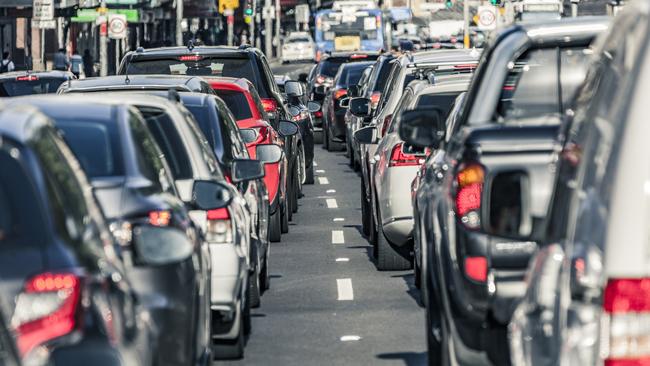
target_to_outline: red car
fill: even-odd
[[[223,99],[235,117],[243,139],[252,158],[256,158],[256,146],[260,144],[276,144],[282,147],[284,143],[282,138],[269,122],[261,99],[251,82],[243,78],[205,77],[219,97]],[[281,234],[288,232],[288,222],[289,218],[288,209],[287,180],[288,162],[286,157],[276,164],[265,164],[266,173],[264,179],[265,184],[269,194],[270,212],[271,213],[269,233],[271,242],[279,242]]]

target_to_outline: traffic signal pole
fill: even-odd
[[[464,35],[463,40],[464,46],[466,49],[470,48],[469,28],[470,20],[469,4],[469,0],[464,0],[463,8],[464,20]]]
[[[273,17],[271,13],[271,6],[272,8],[271,0],[265,0],[264,9],[263,13],[265,25],[264,24],[265,38],[265,53],[268,59],[273,57],[272,49],[273,29]]]
[[[182,22],[184,14],[184,0],[176,0],[176,42],[177,46],[182,46],[183,44]]]
[[[107,25],[106,0],[102,0],[101,5],[103,21],[100,24],[100,40],[99,44],[100,72],[100,76],[104,77],[108,75],[108,42],[107,31],[108,33]]]

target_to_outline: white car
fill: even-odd
[[[310,34],[306,32],[293,32],[284,41],[282,49],[282,62],[286,63],[294,61],[313,61],[315,58],[315,44]]]

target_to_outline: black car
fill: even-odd
[[[44,71],[40,72],[24,71],[0,74],[0,97],[9,97],[39,94],[45,94],[56,93],[60,85],[66,81],[75,79],[75,77],[71,72],[63,71]]]
[[[352,86],[357,86],[365,69],[373,65],[375,62],[356,62],[342,65],[336,75],[333,82],[333,86],[328,90],[323,102],[323,127],[324,135],[323,139],[325,148],[329,151],[337,150],[341,148],[340,142],[345,142],[347,135],[347,129],[345,121],[345,115],[348,110],[341,102],[348,97],[348,88]]]
[[[7,319],[19,353],[24,360],[42,354],[46,347],[49,351],[49,365],[152,365],[155,352],[145,297],[134,289],[129,273],[131,266],[121,247],[113,238],[78,162],[53,124],[42,114],[27,106],[6,107],[0,114],[0,231],[0,313],[12,317]],[[10,344],[7,349],[0,349],[0,354],[7,351],[7,357],[13,358]]]
[[[128,90],[136,91],[141,90],[156,90],[167,91],[171,89],[181,92],[198,92],[208,94],[213,94],[211,87],[206,81],[199,77],[194,77],[170,75],[157,75],[153,77],[138,75],[121,76],[96,77],[77,80],[72,80],[62,83],[58,90],[58,94],[73,92],[80,93],[101,92],[105,92],[117,90],[123,91]]]
[[[156,330],[155,356],[157,365],[185,365],[209,360],[210,348],[210,260],[206,243],[191,219],[175,187],[171,169],[162,158],[163,154],[139,110],[125,103],[113,103],[105,96],[86,96],[81,99],[61,96],[45,97],[25,97],[13,100],[14,103],[28,103],[36,107],[53,120],[89,178],[104,214],[110,223],[109,228],[120,245],[121,255],[132,264],[126,273],[150,314]],[[227,187],[215,185],[214,191],[226,195]],[[215,209],[226,206],[229,202],[217,202]],[[198,195],[196,183],[191,189]]]

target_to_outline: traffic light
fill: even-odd
[[[452,8],[453,4],[451,0],[446,0],[446,7],[449,8],[447,9]],[[495,0],[490,0],[493,1]]]
[[[495,6],[497,6],[501,4],[501,0],[490,0],[490,3]]]
[[[251,16],[254,14],[253,1],[251,0],[246,0],[246,5],[244,11],[244,15],[247,16]]]

